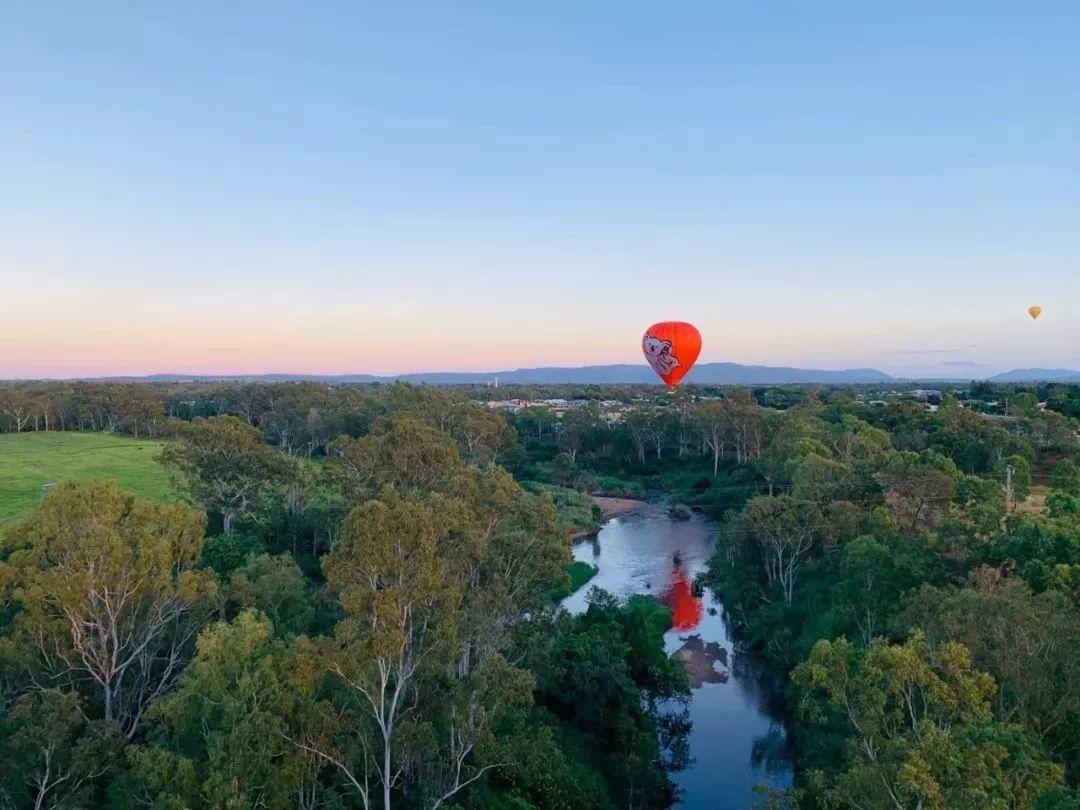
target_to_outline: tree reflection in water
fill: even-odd
[[[681,771],[694,763],[690,755],[689,738],[692,728],[688,704],[684,701],[667,703],[664,709],[656,713],[660,744],[665,766],[672,771]]]

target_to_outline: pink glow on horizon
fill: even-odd
[[[525,336],[512,331],[490,336],[480,331],[415,335],[405,343],[377,335],[267,334],[265,330],[248,334],[194,331],[177,340],[155,332],[108,334],[67,331],[62,338],[53,334],[0,342],[0,377],[52,377],[135,376],[159,373],[230,375],[285,373],[308,374],[363,374],[386,375],[442,371],[485,372],[544,366],[577,366],[621,363],[644,364],[639,348],[640,330],[633,325],[602,336],[590,331],[537,338],[533,329]],[[700,362],[725,361],[766,365],[811,365],[829,368],[855,365],[863,362],[838,363],[817,353],[793,351],[790,344],[786,347],[772,335],[770,339],[748,337],[724,346],[706,346]]]
[[[892,373],[961,376],[972,372],[941,364],[942,360],[964,359],[984,373],[1024,366],[1077,366],[1075,322],[1059,303],[1033,326],[1025,310],[1002,305],[971,313],[956,307],[928,315],[922,300],[890,299],[890,309],[848,302],[773,299],[740,308],[720,306],[706,296],[679,306],[636,299],[604,301],[600,296],[558,299],[494,295],[486,299],[433,290],[430,295],[405,298],[382,294],[374,302],[346,295],[314,294],[300,289],[256,294],[176,287],[153,291],[76,283],[50,284],[48,273],[31,286],[25,273],[21,283],[0,300],[0,378],[67,378],[165,373],[209,375],[282,374],[359,374],[390,375],[438,371],[487,372],[520,368],[643,362],[640,352],[641,329],[658,319],[677,318],[697,324],[705,343],[700,361],[830,369],[872,366]],[[977,347],[950,354],[934,354],[941,347]]]

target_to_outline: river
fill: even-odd
[[[692,683],[690,748],[691,764],[671,776],[680,790],[681,808],[748,808],[754,803],[753,786],[761,781],[780,788],[789,785],[793,776],[782,717],[782,701],[767,670],[739,650],[729,637],[722,604],[707,587],[699,597],[694,596],[689,582],[706,567],[716,538],[715,524],[696,513],[686,521],[670,518],[663,503],[650,503],[635,512],[608,520],[597,535],[574,544],[573,557],[598,567],[598,574],[583,588],[565,599],[563,605],[573,613],[587,609],[587,594],[593,585],[623,597],[635,594],[652,594],[672,606],[676,626],[665,635],[666,651],[687,661]]]

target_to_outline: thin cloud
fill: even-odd
[[[939,365],[946,366],[980,368],[986,368],[991,367],[991,364],[982,363],[966,360],[952,360],[948,361],[942,361]]]
[[[950,353],[969,350],[977,347],[977,344],[970,344],[962,347],[946,348],[920,349],[912,350],[900,350],[899,354],[939,354]]]

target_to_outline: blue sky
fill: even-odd
[[[183,371],[404,371],[637,361],[640,331],[652,321],[676,317],[697,322],[705,338],[704,360],[828,367],[871,365],[899,373],[981,374],[1016,366],[1080,365],[1080,3],[593,3],[239,4],[17,4],[7,9],[0,40],[0,376]],[[1035,302],[1047,312],[1033,324],[1024,310]]]

